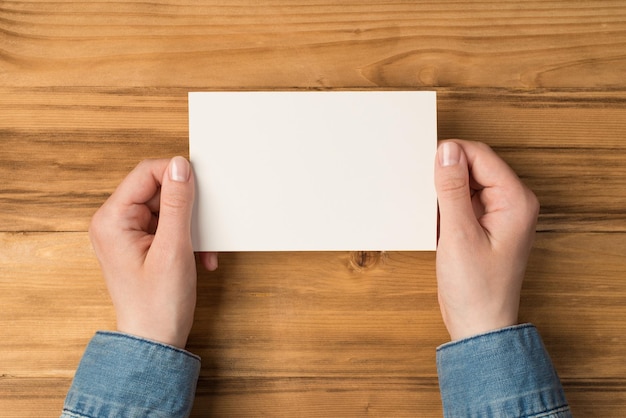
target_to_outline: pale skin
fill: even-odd
[[[117,330],[178,347],[184,348],[193,322],[196,300],[196,264],[191,242],[190,228],[194,191],[193,173],[187,160],[181,157],[176,157],[171,160],[146,160],[139,164],[123,181],[93,217],[89,230],[91,240],[102,269],[116,312]],[[217,266],[217,255],[213,253],[202,253],[198,256],[208,270],[215,270]]]
[[[435,179],[440,213],[439,236],[436,265],[439,303],[443,319],[452,340],[456,340],[517,324],[521,288],[527,262],[534,237],[539,205],[537,198],[519,179],[512,169],[486,145],[481,143],[454,140],[444,142],[439,145],[435,166]]]
[[[440,143],[435,164],[435,178],[440,210],[440,233],[437,252],[438,295],[442,316],[451,338],[455,340],[516,324],[521,286],[528,256],[532,244],[539,205],[535,196],[519,179],[508,165],[485,144],[455,140]],[[119,331],[178,347],[184,348],[193,322],[196,300],[196,263],[191,242],[191,215],[194,198],[194,179],[190,164],[182,156],[168,160],[148,160],[141,163],[128,175],[93,217],[90,227],[90,236],[115,308]],[[198,258],[209,271],[217,269],[217,253],[200,253]]]

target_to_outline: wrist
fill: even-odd
[[[165,326],[154,326],[154,324],[147,324],[135,321],[131,323],[118,320],[117,327],[117,331],[122,333],[149,340],[181,349],[185,349],[190,330],[190,326],[188,332],[183,332],[188,328],[173,325],[169,327]]]
[[[459,326],[451,326],[447,328],[451,339],[451,341],[456,341],[469,338],[499,330],[517,325],[518,323],[517,319],[508,319],[510,320],[505,320],[485,322],[477,324],[467,324]]]
[[[134,337],[139,339],[143,339],[149,341],[165,345],[184,350],[187,342],[187,338],[177,337],[168,337],[152,333],[142,332],[134,332],[130,330],[118,327],[116,332]]]

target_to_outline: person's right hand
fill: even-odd
[[[439,304],[444,322],[452,339],[456,340],[517,324],[520,294],[528,257],[533,241],[539,208],[538,199],[519,179],[512,169],[486,144],[455,140],[446,141],[439,145],[435,167],[435,181],[438,197],[440,218],[439,225],[439,237],[436,262]]]

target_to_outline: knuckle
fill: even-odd
[[[536,195],[531,191],[529,189],[529,205],[533,212],[536,216],[539,214],[540,208],[540,202]]]
[[[493,150],[491,146],[486,143],[482,142],[477,142],[477,145],[480,149],[481,147],[483,151],[486,151],[493,152]]]
[[[527,193],[526,204],[528,213],[531,218],[535,220],[538,218],[540,210],[540,203],[538,199],[534,193],[529,189],[527,189]]]
[[[119,227],[121,218],[123,220],[123,213],[121,213],[121,208],[111,203],[108,199],[94,214],[91,219],[88,229],[88,236],[93,244],[106,242],[112,238],[110,238],[114,230]]]
[[[177,212],[186,209],[189,205],[189,199],[187,195],[184,191],[171,191],[165,195],[161,195],[161,211],[166,210]]]
[[[136,168],[139,169],[143,169],[143,168],[151,165],[151,163],[155,160],[151,159],[144,159],[137,164]]]
[[[88,232],[89,236],[92,241],[96,240],[100,236],[101,232],[102,214],[102,209],[99,209],[93,216],[91,220],[89,225]]]
[[[467,176],[450,176],[440,181],[440,192],[449,195],[453,195],[462,193],[466,194],[469,188]]]
[[[519,182],[519,185],[513,190],[516,196],[518,196],[519,203],[530,212],[538,211],[539,207],[539,201],[534,192],[522,182]]]
[[[525,223],[534,225],[539,215],[540,205],[539,201],[535,194],[526,186],[522,185],[520,189],[511,190],[514,192],[514,198],[512,198],[511,202],[521,220],[524,220]]]

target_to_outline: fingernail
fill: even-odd
[[[214,271],[215,270],[218,268],[218,255],[217,253],[213,253],[211,256],[210,263]]]
[[[459,163],[460,159],[460,146],[453,142],[446,142],[441,145],[439,153],[440,160],[441,166],[445,167],[455,165]]]
[[[189,178],[190,168],[189,163],[184,157],[177,156],[172,159],[170,166],[170,179],[174,181],[181,182],[187,182]]]

